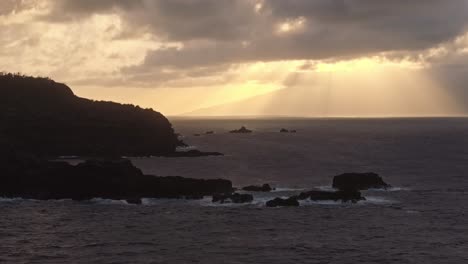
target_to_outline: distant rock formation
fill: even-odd
[[[253,196],[249,194],[229,193],[217,193],[219,194],[214,194],[212,197],[212,202],[215,203],[249,203],[253,201]]]
[[[358,190],[379,189],[386,189],[392,186],[383,181],[383,180],[378,174],[374,173],[343,173],[345,174],[338,175],[333,178],[333,182],[332,187],[341,190]]]
[[[278,198],[272,199],[274,200],[267,201],[266,206],[269,207],[295,207],[299,206],[299,203],[295,197],[291,197],[287,199]]]
[[[297,133],[297,130],[290,130],[283,128],[280,130],[280,133]]]
[[[170,122],[161,114],[150,109],[144,109],[133,105],[89,100],[75,96],[70,88],[64,84],[58,83],[46,78],[36,78],[17,75],[0,73],[0,138],[4,138],[17,149],[37,155],[46,156],[150,156],[164,155],[174,152],[179,145],[183,145],[174,131]]]
[[[141,198],[184,198],[197,199],[219,193],[232,193],[232,184],[229,180],[218,179],[208,180],[177,177],[160,177],[144,174],[127,160],[100,161],[94,160],[87,161],[74,166],[64,162],[53,162],[40,159],[27,155],[20,155],[10,150],[2,150],[0,154],[0,197],[17,197],[42,200],[61,199],[88,200],[94,198],[100,198],[120,200],[126,200],[130,203],[141,204]]]
[[[252,133],[253,131],[248,129],[244,126],[243,126],[239,129],[230,131],[229,133]]]
[[[253,186],[255,185],[243,187],[242,190],[246,191],[257,192],[269,192],[273,190],[269,184],[264,184],[261,186]]]

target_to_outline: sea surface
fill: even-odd
[[[232,180],[235,186],[269,183],[277,188],[276,192],[256,194],[253,203],[244,205],[213,205],[209,198],[199,201],[165,200],[145,199],[141,206],[97,198],[87,202],[61,201],[40,201],[16,199],[0,199],[0,263],[203,263],[212,264],[235,263],[422,263],[468,263],[468,119],[460,118],[388,119],[251,119],[247,120],[185,119],[171,119],[177,132],[181,133],[190,147],[206,151],[218,151],[227,155],[220,157],[182,158],[131,158],[145,173],[159,175],[175,175],[200,178],[226,178]],[[330,189],[333,176],[345,172],[369,172],[379,173],[393,188],[387,191],[370,190],[364,193],[368,200],[356,204],[328,202],[303,202],[299,208],[265,208],[265,201],[275,197],[285,197],[310,189]],[[226,132],[244,126],[255,131],[251,134],[230,134]],[[298,133],[279,133],[280,128],[295,129]],[[202,135],[207,131],[214,131],[214,135]]]

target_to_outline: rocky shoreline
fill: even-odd
[[[79,201],[99,198],[117,200],[123,200],[133,204],[141,204],[143,198],[201,199],[211,195],[213,203],[249,203],[253,201],[255,192],[269,192],[275,189],[267,184],[259,186],[252,185],[243,188],[241,193],[236,192],[231,181],[223,179],[212,179],[208,180],[187,178],[176,176],[163,177],[151,175],[145,175],[128,160],[124,159],[101,160],[88,160],[75,165],[60,161],[50,161],[25,154],[19,154],[14,151],[3,149],[0,153],[0,197],[9,198],[19,198],[43,200],[49,200],[70,199]],[[360,191],[367,188],[386,188],[390,187],[377,174],[361,173],[352,173],[335,176],[333,180],[334,186],[342,187],[334,191],[327,191],[313,190],[301,193],[285,199],[279,197],[266,202],[267,207],[299,206],[299,201],[303,200],[322,201],[328,200],[354,203],[365,200]],[[348,184],[342,186],[342,181]],[[358,185],[360,189],[354,187]]]

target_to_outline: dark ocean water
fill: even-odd
[[[468,263],[468,119],[449,119],[328,119],[228,120],[172,120],[176,130],[184,135],[187,143],[202,150],[223,152],[227,156],[196,158],[156,158],[132,159],[145,173],[204,178],[228,178],[237,186],[271,183],[279,190],[268,194],[258,194],[251,205],[214,205],[207,199],[201,201],[145,200],[143,206],[128,205],[123,202],[98,199],[89,202],[55,201],[46,202],[15,199],[0,200],[0,263],[270,263]],[[298,208],[264,208],[264,202],[270,198],[293,195],[303,189],[328,188],[334,175],[351,171],[361,172],[372,171],[378,173],[395,188],[389,191],[369,191],[364,193],[369,200],[355,204],[305,202]],[[239,128],[242,124],[256,131],[250,135],[227,134],[228,130]],[[284,134],[278,132],[282,127],[299,131],[295,134]],[[194,137],[193,133],[202,133],[213,129],[217,134]]]

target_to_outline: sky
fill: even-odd
[[[70,86],[78,96],[101,100],[109,100],[149,107],[168,115],[241,115],[332,116],[432,116],[463,115],[468,114],[468,0],[398,0],[386,1],[364,0],[70,0],[0,0],[0,71],[15,72],[37,76],[47,76]]]

